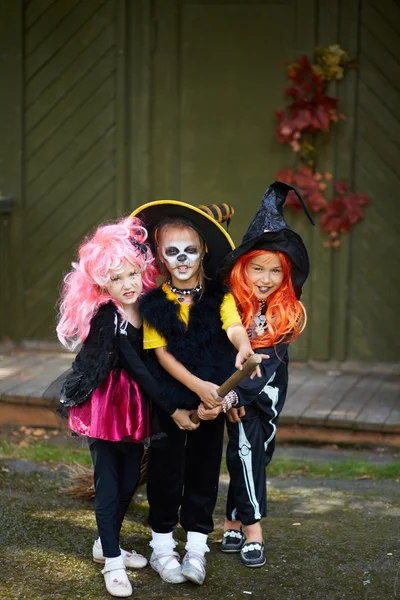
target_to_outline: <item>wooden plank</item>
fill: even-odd
[[[364,47],[361,48],[360,58],[359,77],[369,89],[373,91],[384,90],[384,93],[380,95],[381,102],[389,109],[396,118],[398,114],[400,103],[400,93],[383,75],[365,51]]]
[[[379,389],[385,376],[382,374],[378,374],[374,377],[360,374],[359,382],[346,393],[341,401],[331,412],[327,419],[326,425],[334,427],[344,427],[348,428],[355,427],[360,420],[359,414],[364,410],[370,399],[376,397],[379,393]]]
[[[30,404],[29,400],[35,400],[35,405],[37,399],[42,400],[36,391],[40,389],[45,390],[57,377],[70,368],[73,360],[72,354],[69,359],[60,361],[57,357],[50,358],[45,362],[37,366],[32,370],[25,371],[25,376],[23,381],[19,382],[2,394],[1,398],[3,402],[9,402],[18,401],[18,399],[23,398],[25,403]],[[48,401],[43,399],[43,404],[47,405]]]
[[[295,7],[295,21],[293,47],[293,54],[289,57],[284,57],[288,60],[296,60],[304,54],[309,56],[317,42],[317,24],[318,0],[297,0]],[[285,217],[296,232],[300,234],[311,256],[312,267],[311,272],[313,272],[313,256],[312,254],[314,234],[314,228],[310,226],[304,215],[295,215],[292,211],[286,210]],[[297,360],[305,360],[311,357],[312,336],[313,334],[311,321],[302,334],[291,346],[291,357]],[[304,288],[302,299],[307,311],[308,315],[311,315],[315,307],[316,298],[315,297],[317,282],[311,275],[307,281]],[[272,151],[276,152],[276,148]]]
[[[116,213],[121,216],[125,211],[128,204],[128,181],[129,173],[128,169],[130,148],[128,141],[128,115],[127,111],[128,103],[128,83],[127,38],[127,0],[117,0],[116,41],[116,79],[115,83],[116,91],[116,131],[115,136],[116,186],[115,193]]]
[[[55,181],[73,165],[85,151],[97,134],[104,129],[108,129],[115,119],[114,108],[114,83],[111,78],[105,82],[94,96],[89,98],[57,131],[55,135],[51,136],[26,163],[26,180],[30,197],[35,199],[35,185],[39,186],[40,191],[43,195],[51,188]]]
[[[364,2],[362,12],[362,23],[368,31],[372,33],[383,47],[393,56],[396,56],[400,47],[400,32],[398,32],[393,28],[393,24],[388,21],[384,12],[385,8],[381,6],[382,14],[367,2]]]
[[[78,169],[81,161],[86,160],[89,164],[90,172],[98,163],[98,159],[92,165],[90,159],[93,151],[105,136],[112,144],[114,136],[109,134],[114,132],[114,103],[112,102],[91,121],[77,137],[74,143],[67,147],[49,166],[27,189],[27,196],[30,204],[39,204],[40,210],[35,213],[37,220],[31,212],[32,218],[26,228],[26,233],[30,240],[31,251],[35,252],[43,246],[43,240],[38,233],[48,227],[47,222],[48,218],[56,207],[52,207],[49,212],[45,212],[41,203],[41,198],[47,198],[52,195],[52,191],[63,181],[69,181],[72,186],[76,187],[76,181],[72,180],[70,173]],[[109,147],[109,154],[113,149]]]
[[[13,374],[0,380],[0,399],[13,388],[25,381],[32,378],[37,371],[39,369],[52,358],[48,356],[50,355],[37,353],[37,354],[26,355],[18,360],[15,367],[18,370]]]
[[[372,90],[366,86],[364,82],[360,79],[359,84],[359,91],[358,102],[360,106],[369,111],[382,129],[382,134],[384,133],[391,142],[398,145],[400,137],[400,122],[397,114],[397,117],[386,107],[382,101],[382,97],[377,96],[376,90]]]
[[[166,3],[161,0],[155,0],[155,13],[157,21],[157,43],[154,53],[153,71],[154,75],[153,86],[153,119],[151,124],[152,138],[152,153],[151,194],[154,199],[161,198],[180,198],[180,162],[179,143],[180,131],[179,112],[180,102],[179,67],[177,59],[179,52],[179,4],[176,0]]]
[[[400,90],[400,63],[382,46],[373,34],[364,27],[361,27],[361,41],[363,52],[375,66],[383,76],[386,82],[391,84],[391,85],[398,93]]]
[[[312,411],[312,407],[320,402],[320,398],[324,391],[332,383],[332,377],[325,373],[315,372],[301,385],[297,388],[293,394],[288,395],[281,419],[283,423],[296,422],[300,422],[302,415],[310,410]]]
[[[12,281],[12,301],[6,309],[1,311],[0,318],[2,322],[0,330],[13,340],[18,340],[20,333],[23,329],[24,318],[23,271],[24,258],[23,242],[23,209],[24,205],[23,188],[23,169],[22,165],[23,151],[23,68],[22,55],[23,43],[22,28],[23,18],[21,2],[10,2],[3,0],[0,3],[0,79],[2,83],[0,106],[0,129],[1,133],[0,156],[0,191],[1,195],[12,197],[15,202],[11,219],[7,222],[8,248],[5,252],[6,257],[10,255],[10,261],[1,265],[2,275],[1,279]],[[6,291],[3,287],[2,294]]]
[[[399,405],[400,393],[400,378],[394,376],[382,380],[381,385],[376,389],[375,393],[370,394],[370,398],[358,416],[356,421],[353,425],[354,429],[361,430],[373,429],[384,430],[388,425],[400,426],[400,410],[396,416],[396,411]]]
[[[86,77],[71,88],[62,98],[26,135],[26,157],[28,158],[42,146],[47,140],[51,136],[70,119],[71,119],[78,109],[93,95],[99,93],[99,94],[106,93],[103,86],[107,87],[112,79],[115,67],[114,52],[110,49],[96,64],[91,71],[89,76]]]
[[[114,202],[114,188],[115,170],[113,166],[104,161],[84,183],[71,200],[60,218],[59,212],[55,218],[63,225],[53,231],[54,236],[46,240],[44,247],[37,250],[41,257],[34,261],[30,270],[30,276],[27,280],[27,288],[34,285],[45,286],[45,281],[42,281],[43,274],[48,272],[60,259],[64,260],[65,252],[73,249],[88,232],[88,224],[92,222],[92,213],[98,220],[99,213],[103,211],[103,206],[112,206]],[[78,210],[73,208],[78,206],[83,206]]]
[[[392,28],[400,34],[400,6],[398,0],[368,0],[368,4],[374,7],[375,11],[382,15],[385,20],[389,23]]]
[[[61,3],[57,2],[49,6],[35,21],[26,31],[25,38],[25,47],[24,49],[25,55],[29,55],[38,46],[42,43],[44,39],[51,34],[65,17],[72,11],[74,7],[80,0],[65,0]]]
[[[301,367],[301,368],[293,366],[292,367],[289,362],[289,389],[294,388],[300,385],[308,379],[314,374],[314,370],[309,368]]]
[[[79,2],[67,15],[58,26],[56,26],[48,36],[43,39],[42,43],[27,56],[25,62],[25,75],[27,80],[30,80],[36,72],[43,68],[53,55],[62,49],[62,48],[75,33],[80,26],[93,17],[96,11],[100,7],[104,0],[92,0],[89,2]],[[114,0],[106,0],[111,2]]]
[[[360,104],[358,110],[359,114],[358,123],[358,135],[362,136],[365,140],[371,140],[374,146],[374,153],[384,158],[385,166],[389,170],[398,178],[398,167],[400,160],[400,146],[392,142],[387,136],[383,134],[381,123],[378,122],[371,110],[365,110]]]
[[[36,243],[37,236],[41,237],[44,245],[52,240],[63,226],[63,218],[68,222],[71,218],[71,213],[79,213],[81,208],[78,204],[80,199],[86,200],[92,198],[91,187],[89,186],[94,184],[91,178],[97,169],[103,165],[105,161],[112,161],[111,151],[113,139],[113,131],[112,129],[93,147],[89,156],[84,157],[66,177],[62,178],[54,189],[55,194],[59,193],[59,197],[63,199],[61,203],[54,207],[54,211],[49,211],[47,221],[41,225],[40,229],[35,234],[33,240]],[[112,195],[109,200],[112,204],[114,200]],[[38,252],[41,248],[37,247]]]
[[[313,229],[312,248],[312,267],[310,275],[312,283],[312,309],[309,314],[310,342],[310,353],[314,360],[329,360],[331,356],[331,337],[332,323],[331,319],[332,303],[331,299],[332,289],[332,249],[322,246],[325,238],[318,226]],[[338,1],[318,0],[317,40],[316,45],[324,47],[332,43],[337,37],[339,18],[339,6]],[[331,133],[323,136],[316,136],[317,155],[318,157],[316,167],[318,171],[334,173],[334,148],[335,130]],[[337,84],[333,82],[329,86],[328,93],[335,96],[337,91]],[[328,197],[331,192],[328,187],[327,193]]]
[[[26,5],[24,17],[25,19],[25,25],[27,28],[31,27],[36,20],[40,18],[40,17],[56,0],[32,0]]]
[[[47,333],[51,332],[51,338],[56,341],[54,323],[56,316],[55,309],[60,283],[65,273],[70,271],[71,265],[71,256],[75,254],[79,245],[82,240],[82,236],[77,236],[70,248],[65,249],[63,254],[58,257],[47,271],[40,275],[40,279],[27,288],[27,320],[29,323],[25,334],[27,338],[33,332],[37,331],[44,323],[47,328]],[[115,218],[115,207],[110,198],[113,185],[113,181],[104,189],[102,201],[108,196],[109,204],[103,204],[98,206],[97,211],[95,201],[93,202],[92,219],[86,223],[85,231],[89,232],[96,226],[102,222]],[[41,304],[45,309],[41,310]],[[42,337],[36,339],[46,339]]]
[[[32,366],[32,364],[40,364],[41,360],[43,360],[43,356],[38,354],[37,356],[32,357],[32,355],[24,353],[19,353],[16,355],[9,356],[6,358],[1,357],[0,364],[0,380],[12,380],[13,378],[27,367]],[[0,388],[0,394],[1,392],[1,386]]]
[[[389,190],[396,189],[399,184],[400,175],[387,168],[385,158],[377,153],[374,148],[374,140],[367,140],[360,135],[357,136],[356,149],[357,155],[362,164],[367,168],[372,164],[374,164],[374,168],[373,175],[371,172],[371,177],[374,176],[386,184],[385,187]],[[386,207],[386,199],[381,195],[376,198],[376,202],[384,204]],[[394,207],[396,201],[394,198],[387,200],[392,202]],[[397,216],[397,211],[393,211],[393,215]]]
[[[374,210],[378,213],[379,225],[383,225],[388,237],[394,237],[400,225],[400,215],[397,209],[398,204],[396,196],[389,193],[382,196],[382,189],[386,188],[387,184],[386,171],[385,165],[371,147],[369,143],[364,140],[359,140],[357,146],[359,149],[358,159],[355,171],[356,180],[363,183],[368,191],[368,196],[371,204],[366,208],[367,214],[373,213],[371,220],[375,218]],[[371,170],[368,161],[372,156],[376,156],[376,169]],[[389,177],[393,173],[389,172]],[[390,214],[390,219],[386,218]]]
[[[131,117],[129,121],[131,146],[130,163],[130,210],[150,201],[150,149],[151,129],[150,124],[151,102],[152,53],[154,48],[156,33],[156,21],[152,11],[153,5],[150,0],[139,0],[130,5],[131,9],[128,14],[131,43],[129,47],[130,56],[129,63],[135,76],[131,82],[130,111]]]
[[[318,397],[317,401],[304,412],[299,419],[299,423],[304,424],[310,424],[311,422],[317,425],[330,425],[329,417],[332,412],[341,401],[343,397],[357,382],[361,376],[360,374],[343,374],[335,376],[331,382]]]
[[[64,95],[68,94],[75,85],[82,84],[85,78],[91,75],[97,64],[105,56],[109,53],[114,57],[114,38],[115,34],[114,27],[110,25],[93,41],[91,45],[80,54],[79,60],[75,61],[61,74],[59,78],[55,81],[34,101],[30,102],[30,88],[28,83],[26,87],[26,99],[27,103],[26,118],[26,126],[28,132],[52,109],[63,99]]]
[[[400,431],[400,405],[399,401],[400,399],[400,395],[398,391],[392,390],[387,390],[387,393],[393,398],[395,395],[395,399],[393,402],[392,408],[389,415],[385,421],[382,428],[385,431]]]
[[[303,55],[310,55],[317,42],[316,31],[317,33],[317,22],[318,0],[297,0],[295,7],[295,21],[293,53],[292,57],[284,57],[288,60],[296,60]],[[292,228],[301,235],[304,242],[310,253],[312,246],[314,233],[313,230],[305,220],[302,215],[293,215],[286,209],[286,216]],[[290,354],[297,360],[305,360],[311,356],[312,333],[312,327],[309,321],[306,328],[298,340],[290,346],[295,350]],[[309,315],[313,312],[314,306],[314,297],[316,282],[312,277],[309,277],[304,289],[302,300]],[[284,409],[287,411],[287,401]]]
[[[43,69],[37,72],[29,82],[29,103],[31,103],[37,98],[55,81],[59,79],[61,75],[75,60],[79,60],[82,53],[109,26],[111,25],[114,17],[114,2],[105,2],[99,9],[94,16],[79,29],[76,32],[59,52],[53,54]]]
[[[336,128],[335,143],[335,163],[334,174],[337,179],[344,179],[354,188],[355,137],[356,125],[356,109],[358,78],[358,69],[346,73],[345,77],[337,86],[337,96],[339,100],[339,111],[346,115],[346,120],[339,123]],[[332,337],[331,348],[332,358],[342,361],[346,359],[348,350],[348,305],[349,291],[351,235],[341,237],[341,246],[332,253],[332,290],[334,290],[334,300],[332,304],[331,315],[333,326],[331,332]],[[349,52],[350,57],[356,57],[359,53],[359,25],[360,13],[358,0],[349,0],[340,3],[338,40],[342,48]]]

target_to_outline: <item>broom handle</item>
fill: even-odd
[[[257,367],[261,363],[262,359],[260,355],[256,354],[247,359],[243,365],[242,370],[237,370],[218,388],[217,393],[219,397],[223,398]],[[197,413],[192,413],[190,416],[192,422],[196,424],[200,422],[200,418],[198,417]]]

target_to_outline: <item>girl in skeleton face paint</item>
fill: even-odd
[[[173,287],[179,289],[183,287],[186,289],[194,289],[198,286],[204,284],[204,275],[202,267],[202,262],[205,251],[205,245],[203,240],[197,232],[192,228],[184,224],[174,223],[176,224],[166,224],[158,229],[158,258],[160,262],[160,271],[166,270]],[[183,295],[177,295],[178,300],[187,304],[191,304],[193,294],[188,293]]]
[[[216,254],[222,257],[234,245],[219,224],[193,207],[176,201],[158,201],[135,211],[149,224],[156,223],[152,232],[160,272],[167,278],[161,287],[146,294],[141,303],[141,310],[144,321],[144,347],[148,352],[148,367],[163,389],[164,411],[156,410],[158,432],[165,433],[163,446],[150,445],[147,479],[147,494],[150,508],[149,523],[152,529],[150,565],[169,583],[179,583],[189,580],[201,586],[205,578],[205,554],[208,550],[207,537],[213,529],[212,515],[217,496],[220,463],[223,445],[224,419],[222,414],[215,419],[202,421],[200,425],[194,424],[190,418],[201,402],[210,408],[220,406],[222,401],[217,395],[217,388],[233,373],[235,366],[235,346],[237,351],[236,363],[238,367],[253,353],[246,330],[242,325],[233,297],[223,283],[212,279],[210,265]],[[174,548],[173,528],[179,523],[187,533],[186,554],[182,563]],[[182,211],[182,218],[167,219],[156,222],[159,212]],[[192,213],[197,220],[196,226],[191,226]],[[153,209],[157,214],[147,212]]]

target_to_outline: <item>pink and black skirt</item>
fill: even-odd
[[[142,396],[138,386],[125,370],[112,370],[105,381],[94,391],[89,399],[80,406],[71,407],[69,417],[69,428],[77,434],[110,441],[121,441],[139,443],[150,436],[150,406]]]

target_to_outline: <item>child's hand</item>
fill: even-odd
[[[251,357],[254,353],[252,349],[249,341],[246,342],[239,347],[238,352],[236,356],[235,365],[236,369],[242,370],[243,365],[247,359]]]
[[[189,431],[197,429],[201,423],[194,424],[190,418],[190,416],[194,411],[183,409],[176,409],[174,413],[171,415],[173,419],[177,425],[181,430],[189,430]]]
[[[250,378],[250,379],[254,379],[254,378],[257,374],[257,377],[262,377],[260,366],[258,365],[255,370],[251,373]],[[263,359],[261,360],[267,359],[265,360],[270,359],[270,356],[265,354],[259,354],[259,356]]]
[[[226,413],[228,420],[232,423],[236,423],[241,421],[241,416],[242,418],[245,414],[245,407],[241,407],[237,408],[233,407]]]
[[[198,406],[197,413],[198,415],[201,420],[214,420],[220,413],[222,409],[222,405],[212,409],[207,409],[203,403],[200,403],[199,408]]]
[[[207,408],[212,409],[217,407],[222,404],[222,399],[218,397],[217,391],[219,386],[211,382],[201,380],[196,390],[197,395],[199,396],[201,401],[205,404]]]

